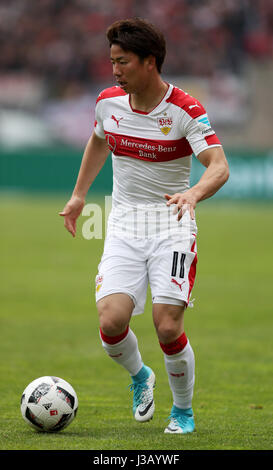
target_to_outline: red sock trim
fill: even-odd
[[[178,353],[182,351],[186,345],[188,341],[186,334],[183,332],[180,337],[175,340],[174,342],[166,344],[164,344],[160,342],[160,346],[165,354],[169,355],[173,355]]]
[[[101,328],[100,327],[100,332],[101,338],[105,343],[112,344],[112,345],[117,343],[119,342],[127,336],[129,330],[129,326],[128,325],[126,329],[122,334],[115,336],[109,336],[103,333]]]

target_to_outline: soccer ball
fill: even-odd
[[[56,432],[62,430],[72,422],[76,415],[78,407],[78,399],[75,391],[71,385],[63,379],[53,376],[45,376],[36,379],[29,384],[24,391],[21,398],[21,412],[24,419],[28,424],[37,430],[47,432]]]

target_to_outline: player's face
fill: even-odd
[[[111,60],[113,67],[113,74],[119,85],[126,93],[132,94],[141,92],[147,85],[150,77],[151,66],[150,62],[148,58],[141,61],[139,57],[135,54],[131,52],[127,52],[122,49],[119,45],[113,44],[111,47]]]

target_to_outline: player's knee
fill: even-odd
[[[112,336],[121,334],[128,325],[128,316],[123,314],[116,304],[106,297],[106,298],[100,300],[97,305],[99,316],[99,321],[101,330],[107,335]]]
[[[127,325],[125,325],[121,322],[118,321],[114,319],[105,318],[101,317],[100,320],[100,327],[103,333],[108,336],[115,336],[120,334],[123,332]]]
[[[166,305],[165,310],[161,311],[157,311],[154,315],[154,323],[159,341],[165,344],[175,341],[178,336],[183,330],[183,307],[182,309],[178,307],[174,308],[174,306],[170,306],[169,311]]]
[[[167,344],[173,341],[177,338],[178,334],[177,332],[179,331],[177,327],[177,324],[172,322],[160,322],[157,326],[156,328],[157,334],[159,341],[163,343],[163,344]]]

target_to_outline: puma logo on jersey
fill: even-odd
[[[118,119],[113,115],[112,114],[111,119],[112,119],[116,122],[117,126],[118,128],[119,126],[119,122],[124,118],[122,117]]]
[[[195,107],[199,107],[200,109],[200,107],[197,103],[193,105],[191,105],[190,104],[189,109],[193,109]]]
[[[182,281],[182,283],[177,283],[179,282],[175,279],[173,278],[172,277],[171,282],[177,285],[180,289],[182,292],[182,286],[185,282],[186,281]]]

